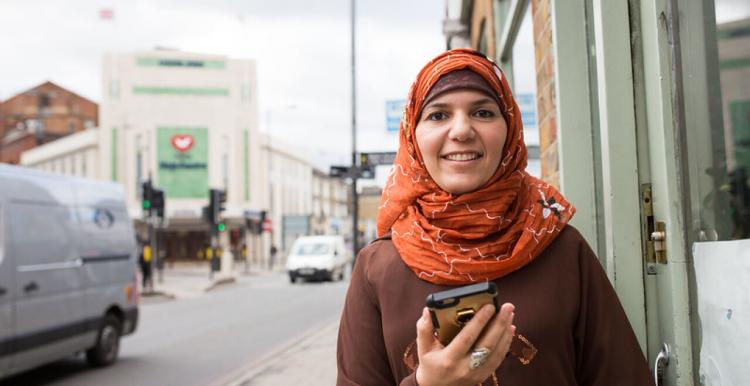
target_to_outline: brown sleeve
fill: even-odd
[[[648,366],[634,333],[614,289],[590,247],[582,240],[579,251],[579,259],[581,279],[580,309],[575,332],[577,363],[576,374],[579,384],[583,386],[598,385],[607,385],[611,386],[626,385],[654,385]]]
[[[405,378],[400,382],[399,386],[419,386],[416,380],[416,372],[412,372],[410,375]]]
[[[390,368],[382,330],[381,315],[377,299],[367,279],[367,267],[372,259],[378,256],[372,256],[374,244],[361,251],[357,259],[347,294],[340,324],[337,347],[337,363],[338,371],[337,386],[361,386],[370,385],[374,386],[395,385],[396,383]]]

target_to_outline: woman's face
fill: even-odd
[[[423,109],[415,130],[417,142],[428,173],[440,188],[450,193],[461,194],[475,190],[483,185],[493,176],[499,165],[507,134],[507,125],[497,103],[486,94],[469,89],[460,89],[443,93],[430,101]]]

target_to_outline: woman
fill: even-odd
[[[382,237],[361,251],[358,257],[341,320],[338,344],[338,385],[634,385],[652,384],[642,352],[614,291],[591,249],[575,229],[566,225],[576,210],[556,189],[525,173],[527,158],[520,113],[502,71],[481,53],[459,48],[439,55],[423,68],[411,88],[401,126],[399,150],[382,197],[377,229]],[[446,347],[435,338],[425,299],[429,293],[483,281],[495,281],[501,310],[486,305]]]

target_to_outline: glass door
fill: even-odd
[[[750,2],[739,0],[646,0],[638,2],[638,23],[631,31],[640,35],[636,48],[641,55],[642,80],[636,79],[636,89],[643,92],[646,103],[635,108],[639,119],[639,158],[648,160],[649,183],[643,185],[641,191],[643,211],[646,306],[648,323],[649,359],[664,385],[740,385],[750,380],[750,368],[744,362],[750,353],[750,284],[750,220],[750,73]]]

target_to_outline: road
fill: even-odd
[[[175,385],[220,386],[268,358],[328,325],[339,317],[348,282],[290,284],[284,274],[243,277],[237,283],[221,286],[197,298],[153,302],[141,305],[140,325],[135,335],[123,338],[119,361],[111,367],[96,369],[88,367],[82,357],[75,357],[54,363],[0,382],[0,386],[22,385],[26,386]]]

